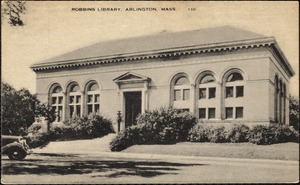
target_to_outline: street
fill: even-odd
[[[11,161],[5,156],[2,157],[2,183],[27,184],[32,184],[36,183],[40,184],[55,183],[73,184],[88,183],[100,184],[101,183],[110,184],[115,183],[119,184],[126,183],[220,183],[256,183],[295,182],[299,182],[299,161],[293,161],[260,160],[240,159],[218,158],[178,156],[146,154],[116,153],[105,152],[101,153],[82,153],[78,154],[66,153],[34,153],[28,156],[22,161]]]

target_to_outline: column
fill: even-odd
[[[195,116],[196,114],[196,104],[197,102],[195,90],[196,90],[196,86],[195,84],[191,84],[190,95],[190,112],[192,112]]]
[[[217,81],[216,92],[216,100],[217,104],[216,107],[216,119],[222,120],[220,119],[224,118],[223,119],[225,118],[224,113],[224,107],[225,107],[224,103],[224,99],[222,95],[223,94],[222,91],[223,93],[222,83],[218,82]]]

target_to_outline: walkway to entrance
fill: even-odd
[[[109,144],[112,139],[116,137],[116,134],[110,134],[101,138],[97,138],[88,140],[84,140],[64,141],[60,141],[50,142],[48,145],[41,149],[40,148],[32,149],[33,153],[83,153],[104,152],[110,152]]]

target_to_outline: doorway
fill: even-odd
[[[141,105],[142,107],[141,97],[142,95],[140,91],[136,92],[124,92],[125,102],[125,127],[127,127],[136,124],[136,118],[141,112]]]

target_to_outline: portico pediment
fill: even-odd
[[[143,82],[147,81],[146,82],[150,80],[151,79],[145,76],[130,72],[128,72],[114,79],[113,81],[118,84],[121,83],[132,83]]]

